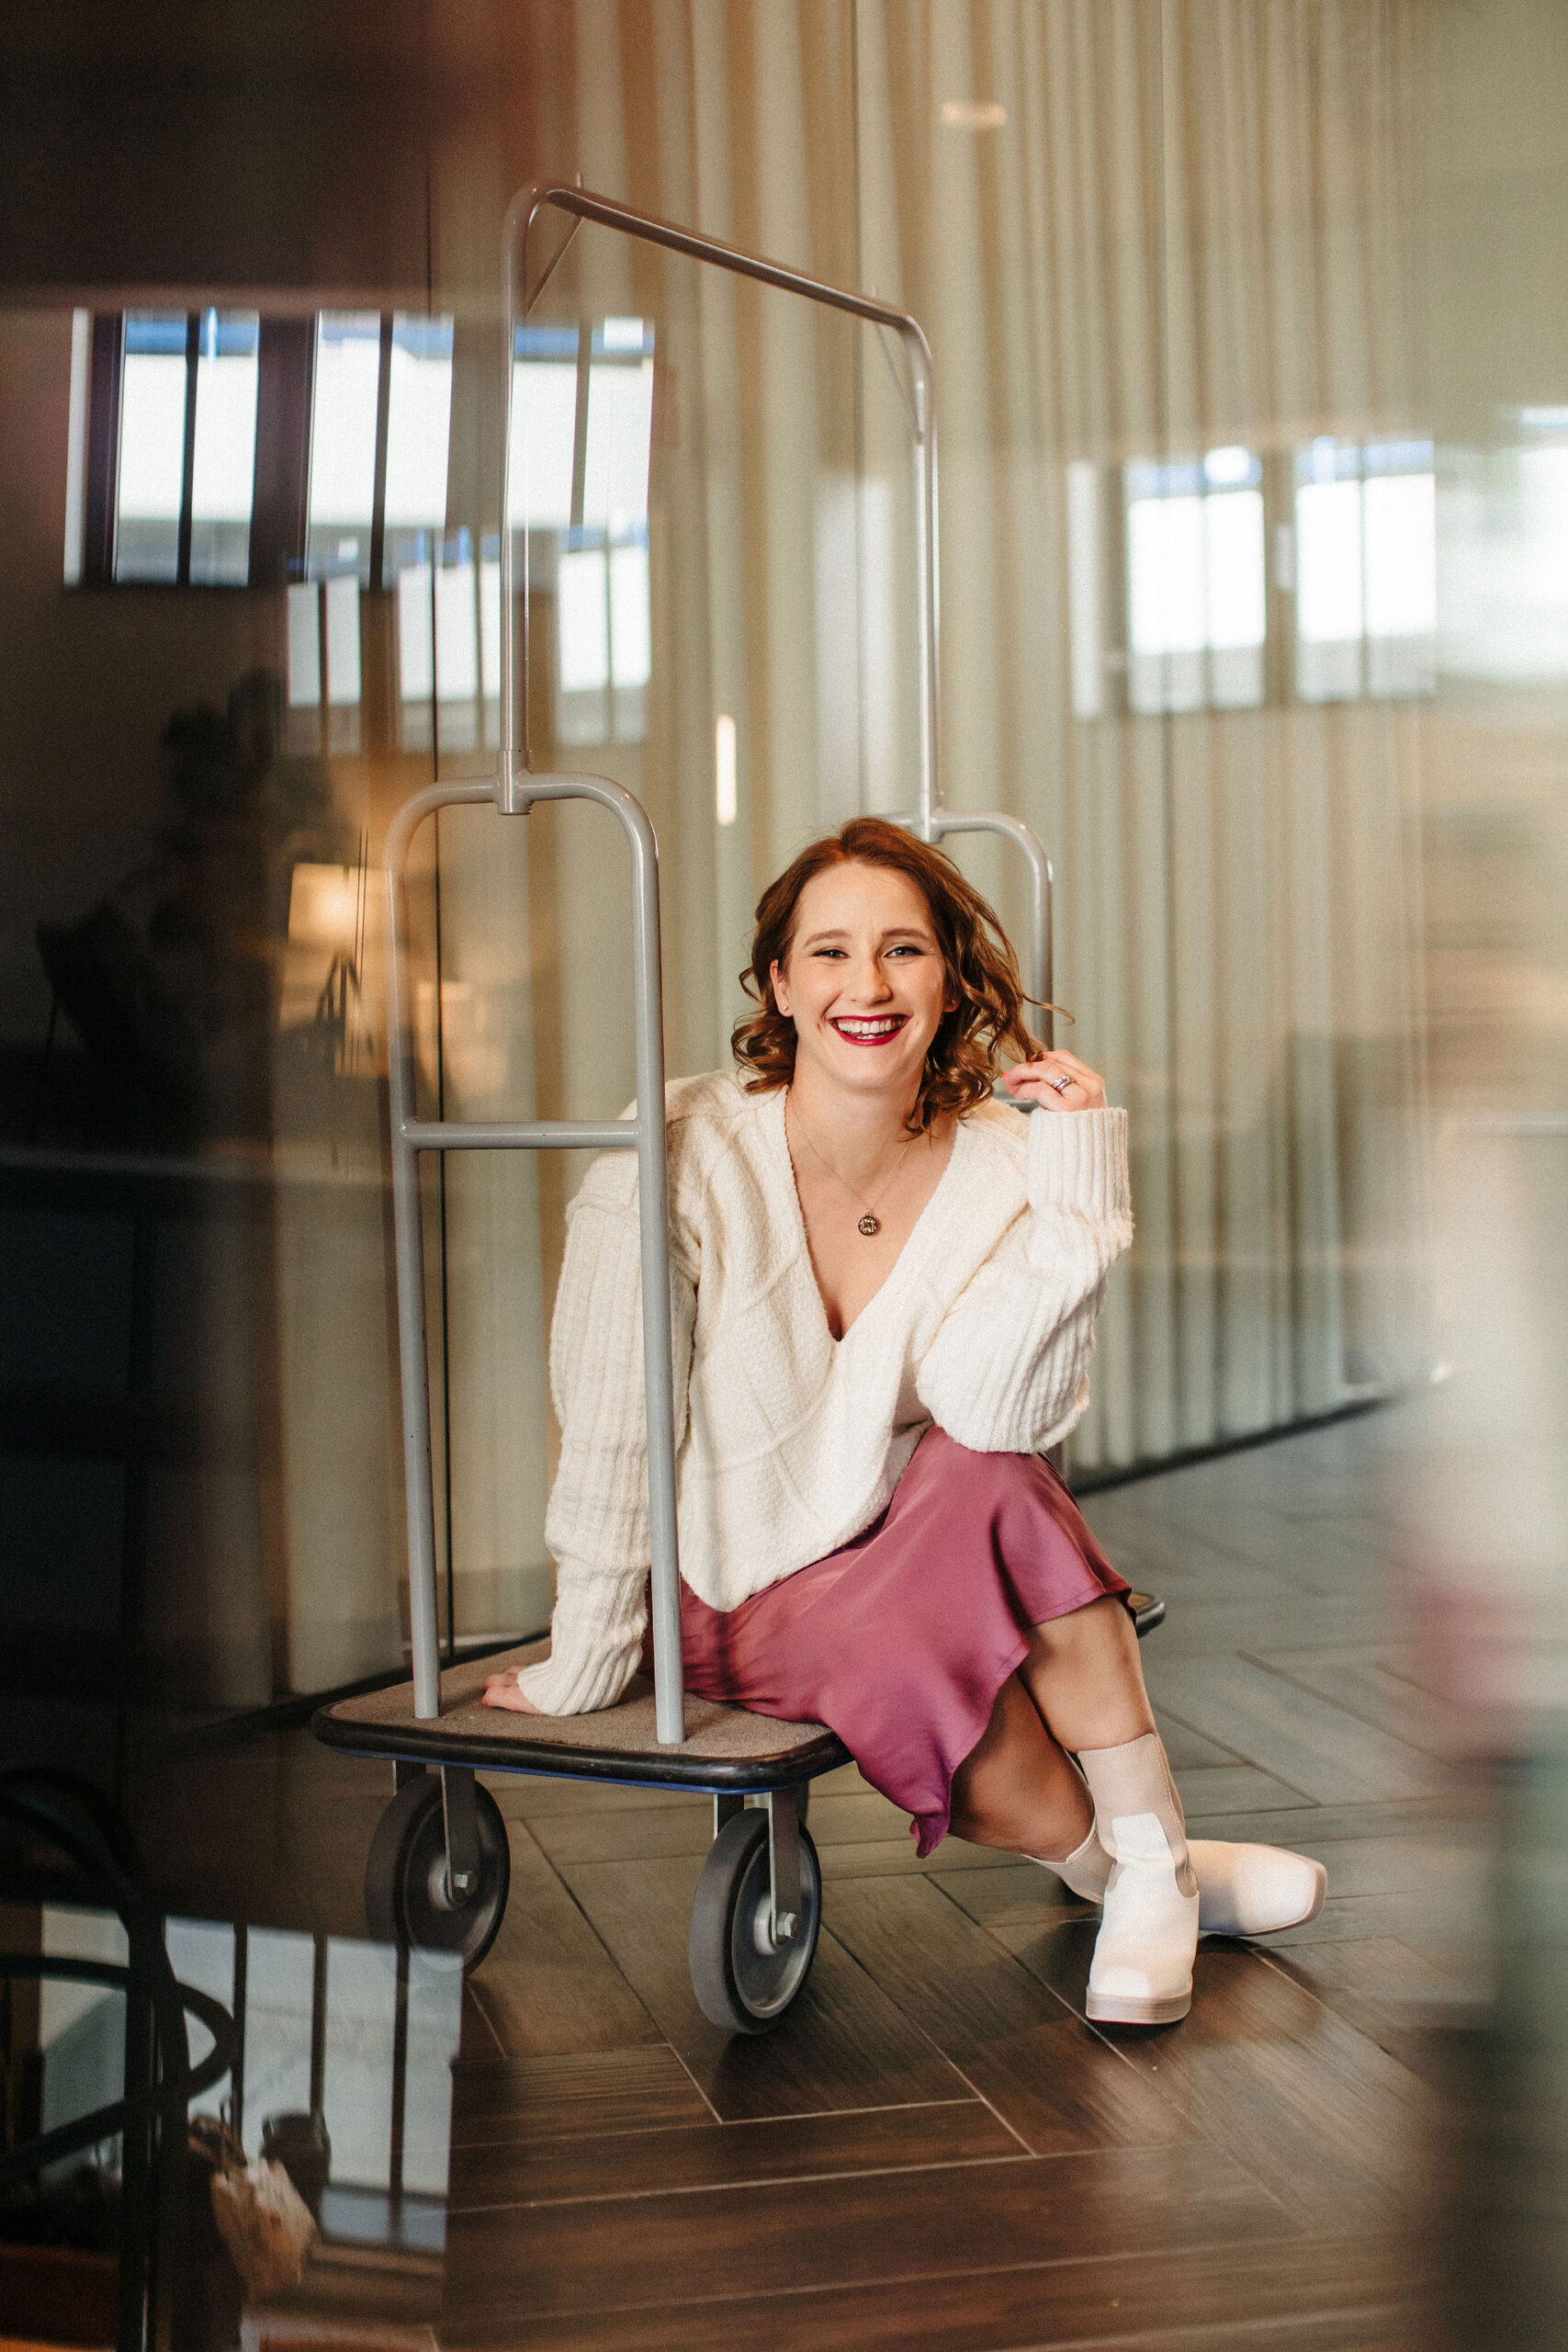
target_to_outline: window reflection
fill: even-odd
[[[230,2008],[241,2029],[240,2066],[193,2102],[193,2112],[228,2116],[253,2158],[261,2153],[269,2119],[317,2117],[325,2128],[329,2168],[320,2218],[327,2240],[439,2247],[444,2240],[450,2128],[451,2067],[460,2035],[461,1974],[412,1953],[400,1963],[391,1949],[359,1939],[173,1917],[164,1939],[176,1975]],[[118,2093],[123,2059],[119,2004],[111,1993],[55,1983],[45,1985],[46,2046],[58,2120]],[[45,1912],[46,1949],[124,1960],[124,1939],[118,1921],[98,1913]],[[205,2028],[192,2028],[193,2057],[199,2061],[209,2044]]]
[[[307,545],[308,569],[312,576],[350,570],[366,585],[370,580],[370,533],[374,516],[381,322],[377,312],[325,311],[318,314],[312,374]]]
[[[254,487],[258,385],[259,315],[254,311],[221,312],[210,308],[201,314],[196,378],[189,575],[192,584],[244,585],[248,578],[250,530]]]
[[[429,747],[433,741],[432,707],[439,707],[442,745],[455,751],[493,747],[498,740],[500,645],[500,575],[498,538],[486,537],[480,560],[475,563],[471,534],[465,527],[445,541],[419,534],[397,574],[397,639],[401,742],[405,748]]]
[[[509,524],[528,533],[530,587],[555,597],[557,740],[569,746],[640,741],[646,733],[646,689],[652,673],[648,556],[648,499],[654,383],[653,329],[639,317],[611,316],[596,322],[585,341],[573,326],[517,329],[513,378],[513,430],[508,492]],[[487,603],[497,592],[480,582]]]
[[[185,312],[131,312],[125,319],[117,480],[118,502],[114,567],[117,581],[174,582],[178,577],[179,527],[183,499],[187,367],[187,322]]]
[[[440,531],[446,521],[453,369],[454,322],[451,316],[423,317],[400,313],[393,316],[389,360],[387,440],[384,504],[386,545],[383,583],[393,585],[405,560],[423,561],[427,535]]]
[[[1447,450],[1444,497],[1443,633],[1445,668],[1457,674],[1517,684],[1553,684],[1568,677],[1568,407],[1543,402],[1505,413],[1503,447]]]
[[[1200,458],[1131,462],[1125,469],[1126,534],[1130,705],[1136,712],[1256,707],[1263,701],[1266,603],[1261,465],[1253,451],[1224,446]],[[1078,689],[1088,695],[1087,675]]]
[[[1436,485],[1433,444],[1423,440],[1347,442],[1323,435],[1297,453],[1295,502],[1296,689],[1308,702],[1430,692],[1434,680],[1436,607]]]
[[[81,583],[86,498],[87,442],[93,325],[91,311],[80,309],[73,311],[63,562],[63,581],[68,587]]]
[[[539,532],[566,529],[572,521],[573,465],[576,442],[579,331],[572,326],[516,329],[513,363],[512,434],[509,455],[508,514],[513,528]]]

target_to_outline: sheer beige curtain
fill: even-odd
[[[1073,1446],[1079,1470],[1118,1466],[1314,1412],[1425,1364],[1421,1021],[1410,975],[1416,872],[1415,708],[1396,699],[1305,705],[1292,693],[1283,548],[1298,447],[1422,429],[1408,309],[1410,161],[1402,107],[1421,16],[1408,0],[582,0],[511,28],[509,58],[549,94],[528,156],[482,119],[436,159],[436,248],[460,318],[457,408],[491,399],[492,422],[452,474],[448,528],[497,529],[491,241],[513,181],[557,172],[914,308],[934,345],[942,436],[944,768],[951,802],[1015,809],[1045,837],[1059,873],[1057,993],[1078,1015],[1073,1040],[1133,1110],[1139,1241],[1108,1306],[1094,1405]],[[642,739],[583,749],[558,741],[543,671],[531,696],[537,757],[615,774],[647,800],[662,841],[671,1068],[706,1069],[723,1058],[753,898],[795,847],[854,808],[908,805],[912,737],[908,455],[898,390],[874,339],[717,277],[632,254],[585,232],[553,290],[587,318],[630,312],[653,322],[658,375],[649,523],[653,657]],[[503,829],[467,817],[443,824],[441,899],[448,1111],[605,1114],[631,1094],[621,854],[595,819],[572,813]],[[540,1532],[551,1444],[540,1363],[572,1168],[473,1158],[447,1178],[445,1318],[458,1623],[513,1622],[546,1576]],[[1122,535],[1124,469],[1238,447],[1257,465],[1269,501],[1268,629],[1255,707],[1131,708]],[[732,824],[715,816],[715,722],[735,721],[739,791]],[[982,848],[964,860],[1016,921],[1018,877]],[[443,746],[444,774],[483,762]]]
[[[1078,1012],[1077,1047],[1107,1069],[1133,1111],[1140,1244],[1108,1310],[1095,1407],[1073,1444],[1078,1466],[1120,1464],[1296,1418],[1424,1362],[1420,1018],[1410,981],[1416,867],[1415,707],[1360,701],[1309,708],[1292,695],[1287,649],[1269,642],[1260,707],[1134,716],[1117,672],[1074,695],[1068,469],[1087,468],[1104,533],[1124,465],[1240,446],[1272,477],[1274,537],[1287,523],[1293,450],[1317,438],[1417,431],[1407,124],[1419,14],[1404,6],[1257,2],[910,7],[863,0],[858,14],[863,269],[926,319],[937,355],[942,413],[945,745],[950,798],[1016,808],[1050,842],[1060,876],[1058,993]],[[1269,639],[1288,633],[1292,605],[1269,587]],[[1125,658],[1112,614],[1104,653]]]

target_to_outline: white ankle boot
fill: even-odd
[[[1207,1840],[1190,1840],[1188,1849],[1199,1883],[1201,1932],[1240,1937],[1265,1935],[1308,1923],[1320,1913],[1326,1892],[1326,1871],[1322,1862],[1280,1848]]]
[[[1078,1759],[1094,1803],[1096,1833],[1111,1864],[1103,1896],[1102,1918],[1089,1973],[1086,2014],[1092,2020],[1154,2025],[1177,2021],[1190,2008],[1192,1965],[1199,1932],[1199,1889],[1187,1847],[1181,1808],[1158,1736],[1153,1733],[1114,1747],[1080,1751]]]
[[[1326,1872],[1321,1862],[1280,1848],[1190,1838],[1187,1849],[1200,1889],[1200,1933],[1250,1938],[1275,1933],[1310,1922],[1320,1913],[1326,1891]],[[1063,1860],[1037,1858],[1077,1895],[1098,1905],[1102,1899],[1112,1864],[1093,1828],[1082,1844]]]

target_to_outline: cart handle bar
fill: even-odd
[[[923,840],[934,840],[941,798],[939,770],[939,598],[937,443],[932,356],[925,334],[914,315],[880,299],[838,286],[575,186],[549,184],[524,187],[512,201],[505,220],[503,305],[506,320],[506,457],[502,490],[501,573],[500,781],[497,802],[504,814],[521,804],[513,796],[527,791],[527,709],[517,710],[513,662],[513,537],[509,508],[515,328],[525,318],[565,250],[561,243],[530,291],[527,276],[527,236],[541,212],[550,209],[572,216],[567,243],[584,220],[864,321],[900,338],[911,373],[919,726],[917,812],[911,825]],[[524,597],[522,675],[528,676],[527,597]]]
[[[514,537],[509,511],[516,325],[526,319],[582,221],[590,221],[631,238],[856,318],[899,337],[909,365],[914,496],[919,698],[917,807],[900,821],[928,842],[957,831],[991,831],[1012,839],[1031,868],[1031,952],[1028,977],[1032,997],[1047,1003],[1054,994],[1052,871],[1043,843],[1031,829],[1007,813],[948,812],[942,808],[940,770],[940,626],[937,437],[932,354],[924,331],[913,314],[876,297],[830,283],[577,186],[558,183],[525,187],[509,206],[504,228],[504,308],[506,318],[506,432],[501,501],[501,752],[497,802],[504,814],[527,797],[527,694],[519,709],[514,668]],[[570,227],[531,286],[528,274],[528,237],[541,213],[550,210],[570,216]],[[521,616],[523,681],[527,678],[530,620],[525,594]],[[1055,1042],[1050,1013],[1043,1020],[1044,1042]],[[529,521],[524,513],[525,579]]]
[[[427,1332],[418,1158],[421,1151],[461,1149],[626,1148],[637,1152],[657,1737],[661,1745],[684,1741],[674,1452],[658,861],[656,836],[639,800],[615,782],[589,775],[513,775],[506,791],[497,783],[436,784],[410,797],[391,821],[386,842],[389,1091],[395,1239],[415,1717],[434,1720],[441,1711]],[[595,801],[618,818],[632,853],[634,889],[633,967],[637,1105],[633,1118],[608,1122],[455,1123],[417,1120],[413,1030],[409,1012],[406,863],[413,833],[424,819],[444,808],[489,802],[508,813],[524,812],[536,801]]]

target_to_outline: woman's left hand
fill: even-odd
[[[1100,1076],[1074,1055],[1056,1048],[1003,1073],[1003,1083],[1015,1100],[1029,1099],[1049,1111],[1072,1112],[1106,1108],[1105,1086]]]

